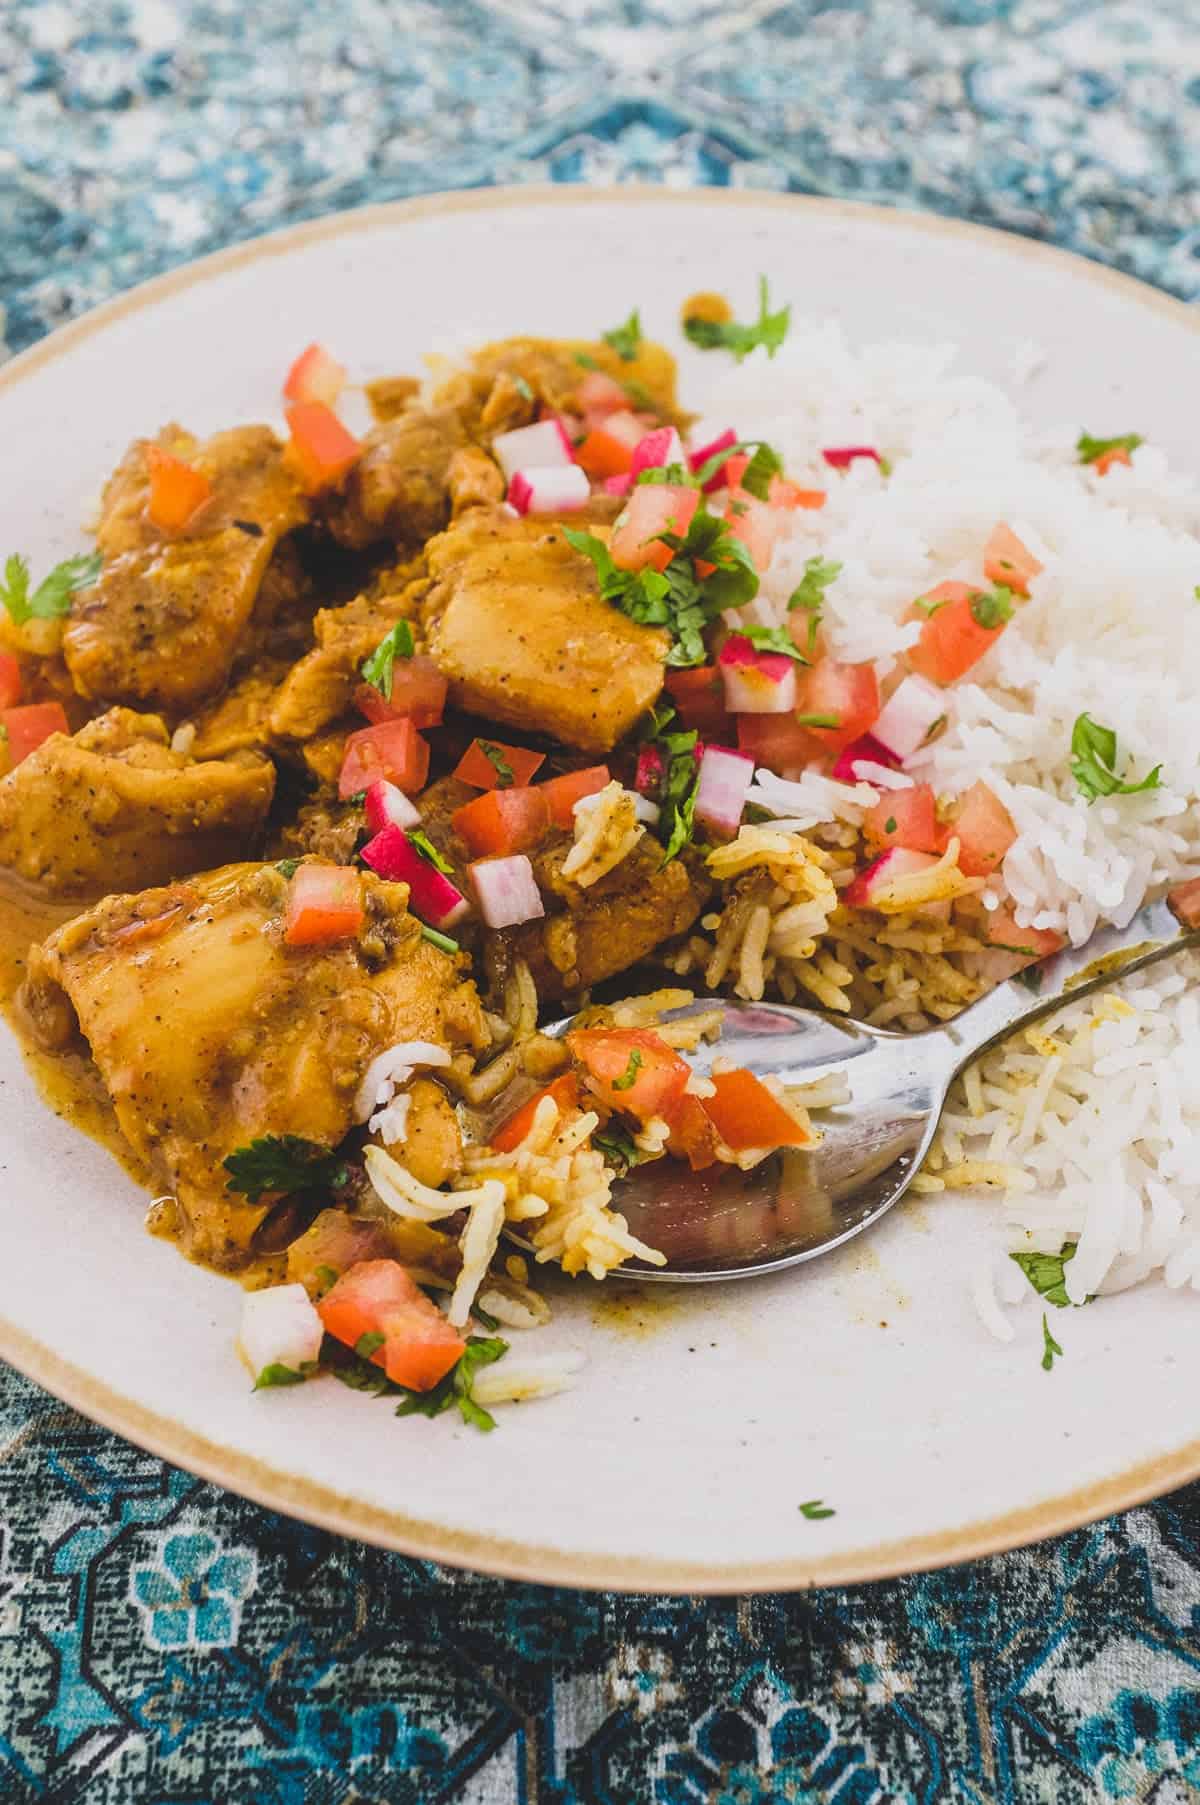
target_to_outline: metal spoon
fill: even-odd
[[[704,1073],[715,1055],[792,1085],[843,1074],[850,1100],[816,1115],[823,1138],[815,1148],[779,1152],[746,1173],[725,1165],[694,1173],[682,1162],[667,1157],[633,1169],[613,1200],[637,1237],[666,1254],[665,1267],[630,1262],[620,1269],[645,1281],[712,1282],[783,1270],[836,1248],[878,1221],[906,1192],[929,1147],[951,1082],[966,1064],[1019,1028],[1131,972],[1199,943],[1200,930],[1181,925],[1200,905],[1200,879],[1141,909],[1124,930],[1102,929],[1085,946],[1057,953],[1002,983],[943,1027],[903,1034],[838,1016],[778,1004],[723,1001],[724,1029],[718,1042],[688,1057]],[[708,998],[668,1015],[668,1020],[711,1009],[714,999]],[[567,1019],[547,1031],[558,1034],[572,1025]]]

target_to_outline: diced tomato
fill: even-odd
[[[339,796],[344,799],[362,792],[375,780],[386,779],[408,794],[417,793],[424,785],[428,775],[430,750],[411,719],[405,717],[377,723],[348,736],[339,778]]]
[[[502,779],[498,764],[507,766],[510,775],[503,778],[504,787],[526,787],[544,762],[545,755],[502,742],[475,738],[452,773],[453,777],[480,790],[491,790],[500,786]],[[491,757],[488,749],[496,755]]]
[[[753,757],[756,763],[777,772],[809,764],[824,751],[807,729],[800,726],[793,713],[774,715],[743,714],[736,717],[738,748]]]
[[[962,583],[943,583],[933,590],[923,600],[943,603],[923,623],[918,643],[908,651],[910,667],[931,681],[943,685],[957,681],[985,654],[1004,630],[1003,622],[992,628],[980,625],[972,612],[972,598],[981,593]]]
[[[203,473],[157,444],[146,444],[145,455],[150,487],[147,512],[151,521],[162,531],[170,533],[183,531],[197,511],[212,495],[212,485]]]
[[[1043,565],[1006,524],[1001,522],[993,530],[984,549],[983,570],[989,582],[1006,587],[1018,595],[1029,597],[1029,582],[1044,569]]]
[[[989,945],[1024,954],[1032,958],[1042,958],[1060,950],[1065,944],[1065,937],[1054,931],[1019,926],[1016,922],[1014,910],[1010,904],[1003,904],[996,909],[985,914],[982,924],[982,937]]]
[[[716,1094],[700,1101],[724,1143],[734,1152],[750,1148],[802,1147],[812,1144],[813,1136],[800,1125],[756,1076],[745,1068],[712,1076]]]
[[[650,1029],[578,1029],[566,1035],[569,1050],[584,1069],[588,1086],[611,1110],[631,1114],[644,1122],[658,1116],[671,1119],[685,1091],[691,1069],[678,1053]]]
[[[284,917],[284,940],[290,946],[305,946],[331,943],[354,937],[359,931],[365,919],[359,873],[351,867],[320,864],[300,864],[290,881]]]
[[[339,363],[319,344],[311,343],[293,363],[285,380],[283,394],[286,400],[293,402],[320,403],[332,409],[346,381],[346,368]]]
[[[686,1158],[693,1172],[705,1169],[716,1162],[718,1139],[715,1127],[699,1099],[685,1092],[670,1119],[670,1134],[667,1144],[669,1153],[677,1159]]]
[[[365,1335],[383,1334],[384,1342],[366,1357],[385,1370],[391,1381],[417,1391],[429,1390],[447,1374],[465,1351],[465,1341],[418,1287],[404,1267],[394,1260],[370,1260],[351,1267],[316,1304],[326,1332],[353,1349]]]
[[[504,1120],[489,1138],[492,1149],[505,1152],[514,1150],[526,1136],[532,1126],[537,1107],[545,1097],[551,1097],[562,1113],[578,1104],[578,1079],[572,1070],[560,1075],[549,1085],[540,1090],[515,1112]]]
[[[824,506],[827,498],[827,492],[820,489],[809,489],[781,476],[773,476],[768,487],[768,501],[773,508],[788,510],[801,509],[818,510]]]
[[[731,536],[739,540],[746,546],[756,570],[765,571],[770,564],[780,526],[780,520],[774,509],[766,503],[738,491],[726,506],[725,517]]]
[[[1104,475],[1116,464],[1131,465],[1132,461],[1129,450],[1123,446],[1115,446],[1104,452],[1094,459],[1092,467],[1097,475]]]
[[[879,802],[869,809],[863,819],[863,834],[872,851],[881,852],[891,847],[900,847],[923,853],[932,853],[943,849],[942,833],[937,820],[934,791],[929,784],[916,784],[909,788],[884,792]]]
[[[822,657],[809,668],[798,668],[796,717],[815,716],[837,721],[837,727],[808,726],[808,730],[821,745],[835,753],[870,730],[880,714],[881,702],[875,669],[871,663],[849,664]]]
[[[574,824],[573,808],[576,802],[605,788],[611,780],[608,766],[601,765],[563,774],[537,785],[537,792],[545,803],[551,824],[557,827],[571,829]]]
[[[619,568],[634,571],[647,567],[663,570],[675,554],[658,536],[669,531],[684,536],[700,502],[700,491],[682,485],[662,484],[639,484],[631,491],[627,504],[619,517],[610,542],[610,553]]]
[[[318,401],[298,401],[286,408],[285,413],[291,436],[291,446],[307,485],[314,490],[326,488],[339,481],[356,463],[362,451],[361,442],[347,429],[327,405]]]
[[[751,456],[744,453],[735,453],[727,459],[722,467],[722,473],[727,487],[734,495],[745,495],[746,492],[741,490],[741,481],[751,461]]]
[[[697,731],[704,740],[730,744],[735,732],[733,717],[726,712],[724,686],[719,669],[714,664],[691,668],[667,670],[665,677],[665,687],[676,707],[684,729]]]
[[[1200,878],[1194,878],[1176,886],[1167,894],[1166,901],[1176,917],[1185,928],[1192,929],[1200,928]]]
[[[16,705],[20,700],[22,692],[22,677],[19,662],[13,654],[0,652],[0,710],[6,710]]]
[[[964,793],[953,821],[941,829],[941,845],[933,850],[943,850],[951,836],[959,839],[958,867],[966,876],[989,877],[998,867],[1017,837],[1017,830],[1008,811],[987,784],[980,780]]]
[[[70,728],[62,703],[46,702],[12,707],[0,711],[0,761],[7,752],[7,763],[2,767],[6,770],[12,770],[54,733],[70,734]]]
[[[549,826],[549,810],[543,791],[545,786],[488,790],[455,812],[451,818],[451,825],[468,847],[472,859],[525,852],[536,846],[544,836]]]
[[[601,426],[592,429],[575,449],[575,460],[593,480],[599,481],[614,476],[620,476],[630,471],[633,459],[632,449],[619,438],[607,432]]]
[[[417,654],[408,658],[396,658],[393,668],[390,700],[371,684],[363,683],[356,688],[354,700],[357,707],[373,723],[404,718],[410,719],[416,728],[425,728],[442,724],[448,682],[430,656]]]
[[[602,416],[629,408],[629,395],[619,382],[602,371],[587,371],[580,381],[576,393],[577,410],[585,415],[592,414]]]

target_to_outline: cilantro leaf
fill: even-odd
[[[413,848],[423,860],[431,865],[443,875],[452,875],[455,867],[440,852],[421,828],[407,830],[406,837]]]
[[[842,723],[840,715],[815,713],[796,713],[794,717],[798,725],[807,727],[831,729],[835,730],[841,727]]]
[[[1077,442],[1076,448],[1079,461],[1084,464],[1092,464],[1110,451],[1121,449],[1131,453],[1144,442],[1143,436],[1137,433],[1131,433],[1110,438],[1097,438],[1083,432]]]
[[[771,478],[782,474],[783,464],[777,453],[766,442],[759,442],[740,480],[740,487],[760,500],[768,500]]]
[[[244,1196],[253,1204],[267,1193],[286,1193],[309,1188],[336,1188],[346,1182],[346,1168],[339,1156],[300,1136],[267,1134],[232,1152],[222,1163],[228,1173],[227,1190]]]
[[[625,1091],[633,1088],[643,1063],[642,1053],[639,1049],[635,1048],[631,1050],[628,1063],[623,1073],[611,1081],[611,1088],[615,1091]]]
[[[366,1331],[359,1337],[354,1346],[354,1352],[361,1359],[370,1360],[371,1356],[383,1345],[386,1338],[383,1333],[376,1331]]]
[[[698,739],[696,731],[666,731],[676,716],[675,708],[667,702],[651,710],[651,728],[642,743],[657,746],[665,758],[660,807],[660,828],[665,824],[668,828],[663,865],[675,857],[692,838],[699,765],[696,750]]]
[[[790,304],[773,313],[769,309],[768,283],[765,276],[759,276],[759,317],[753,325],[745,325],[734,322],[719,322],[696,317],[683,320],[683,331],[689,341],[702,350],[723,349],[730,351],[740,363],[752,351],[761,346],[773,358],[785,339],[790,325]]]
[[[826,588],[842,573],[842,562],[825,560],[818,555],[806,560],[804,575],[800,583],[793,591],[787,602],[788,611],[803,611],[809,614],[807,651],[811,654],[815,648],[823,609]]]
[[[414,642],[411,627],[405,619],[396,623],[361,667],[361,676],[387,700],[391,699],[396,657],[411,658],[414,652]]]
[[[642,333],[639,310],[635,308],[630,314],[627,320],[617,327],[602,334],[603,341],[616,351],[622,360],[628,362],[635,360],[642,340]]]
[[[969,603],[970,613],[978,625],[989,630],[994,630],[1005,624],[1012,616],[1014,611],[1012,592],[1003,586],[998,586],[990,591],[978,591],[972,594]]]
[[[280,1363],[271,1363],[262,1369],[255,1380],[253,1390],[296,1385],[315,1375],[318,1370],[318,1362],[303,1362],[297,1370]]]
[[[1043,1314],[1042,1322],[1043,1330],[1043,1354],[1041,1363],[1043,1370],[1048,1372],[1052,1370],[1055,1357],[1063,1357],[1063,1348],[1057,1342],[1049,1330],[1047,1315]]]
[[[803,1502],[798,1507],[801,1513],[807,1520],[814,1521],[823,1520],[837,1515],[835,1510],[824,1505],[823,1500],[815,1499]]]
[[[1029,1252],[1014,1252],[1009,1256],[1019,1267],[1036,1293],[1057,1308],[1068,1307],[1071,1302],[1065,1287],[1065,1266],[1075,1255],[1077,1245],[1068,1242],[1057,1255]]]
[[[1122,781],[1116,777],[1117,736],[1114,730],[1096,722],[1085,711],[1075,720],[1071,742],[1071,769],[1079,790],[1090,803],[1102,796],[1140,793],[1161,787],[1161,765],[1156,765],[1141,781],[1134,783]]]
[[[432,1418],[457,1405],[464,1422],[486,1433],[495,1427],[495,1418],[474,1400],[472,1388],[475,1375],[479,1368],[496,1362],[509,1351],[509,1343],[497,1337],[471,1337],[463,1354],[448,1374],[433,1388],[424,1392],[414,1392],[399,1388],[405,1394],[395,1413],[399,1417],[419,1414]]]
[[[636,1146],[631,1136],[610,1124],[606,1130],[593,1132],[591,1145],[602,1154],[606,1164],[620,1176],[624,1176],[630,1169],[644,1162],[649,1157]]]
[[[797,647],[786,627],[745,626],[740,630],[756,649],[786,656],[801,664],[807,665],[810,661]]]
[[[896,819],[893,815],[885,821],[884,828],[885,833],[892,834],[896,832],[897,828],[897,823]]]
[[[276,862],[275,869],[286,879],[290,881],[302,862],[300,857],[290,857]]]
[[[5,561],[4,580],[0,585],[0,603],[8,613],[14,625],[22,626],[32,619],[52,619],[64,616],[69,610],[71,596],[76,590],[93,585],[100,575],[102,560],[99,554],[81,554],[59,562],[30,595],[30,574],[27,560],[14,553]]]
[[[497,788],[507,788],[512,786],[515,780],[513,770],[505,758],[499,746],[487,740],[479,739],[477,743],[481,751],[497,774]]]

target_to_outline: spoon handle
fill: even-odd
[[[953,1048],[956,1070],[1017,1029],[1054,1011],[1066,1001],[1084,997],[1128,974],[1200,942],[1200,879],[1176,887],[1165,898],[1143,905],[1125,929],[1103,928],[1079,948],[1067,948],[1028,968],[1000,985],[941,1029],[936,1030]]]

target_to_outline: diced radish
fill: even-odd
[[[9,653],[0,652],[0,711],[11,708],[20,702],[22,691],[22,677],[19,663],[16,657]]]
[[[714,664],[666,671],[665,688],[675,704],[684,728],[698,731],[704,738],[726,743],[735,733],[734,723],[725,706],[724,687],[720,672]]]
[[[874,666],[869,663],[844,663],[824,656],[810,667],[801,669],[797,677],[796,696],[796,714],[821,745],[835,752],[874,728],[880,712],[879,688]]]
[[[555,467],[531,467],[515,471],[510,479],[507,500],[518,514],[550,514],[576,511],[586,505],[591,493],[587,474],[577,463]]]
[[[483,919],[489,928],[502,929],[544,916],[544,907],[529,858],[522,853],[506,857],[486,859],[472,864],[469,869]]]
[[[571,465],[575,462],[573,448],[557,419],[550,418],[498,435],[492,442],[492,451],[506,478],[511,479],[518,470],[546,469]]]
[[[433,928],[444,931],[468,912],[469,903],[457,886],[422,855],[412,843],[401,826],[389,823],[361,849],[360,858],[385,881],[408,883],[410,891],[410,905],[413,913]]]
[[[923,853],[943,851],[942,836],[937,820],[934,791],[929,784],[917,784],[903,790],[887,793],[866,812],[863,821],[863,834],[869,846],[877,852],[896,846]]]
[[[608,766],[601,765],[559,775],[536,786],[535,793],[547,809],[549,822],[554,826],[569,829],[573,826],[573,810],[580,798],[600,792],[611,781]]]
[[[737,434],[731,427],[714,437],[688,451],[689,467],[696,474],[709,459],[737,444]],[[723,464],[704,485],[704,493],[710,493],[727,484],[727,462]]]
[[[837,780],[851,783],[863,780],[855,765],[860,762],[894,768],[898,768],[900,761],[890,750],[882,745],[870,732],[855,740],[840,751],[831,774]]]
[[[796,706],[796,662],[785,654],[757,650],[745,635],[731,634],[722,647],[717,660],[724,686],[726,707],[733,714],[786,714]]]
[[[352,868],[324,863],[304,864],[299,866],[290,879],[283,921],[285,943],[291,946],[324,945],[355,937],[362,926],[365,914],[362,902],[360,874]]]
[[[283,392],[285,400],[320,403],[331,408],[335,405],[346,380],[347,372],[319,343],[311,343],[299,356],[292,365],[285,380]]]
[[[302,1283],[273,1286],[243,1294],[241,1322],[236,1349],[256,1381],[269,1367],[283,1367],[299,1375],[317,1361],[325,1328]]]
[[[943,830],[943,843],[953,834],[959,841],[958,866],[965,875],[987,877],[996,871],[1017,837],[1017,830],[1009,812],[987,784],[980,779],[961,798],[952,826]]]
[[[639,752],[634,782],[635,789],[642,795],[654,798],[660,794],[665,775],[665,763],[661,749],[653,745],[646,745],[641,748]]]
[[[908,877],[937,865],[939,861],[936,856],[896,847],[885,852],[865,868],[841,894],[846,905],[852,907],[872,907],[880,894],[899,878]]]
[[[355,704],[370,722],[377,723],[404,718],[410,719],[414,727],[421,728],[439,725],[442,721],[448,686],[447,680],[432,658],[424,654],[416,654],[408,658],[397,658],[392,671],[390,698],[385,698],[373,684],[361,683],[355,690]]]
[[[400,789],[386,779],[378,779],[369,785],[366,792],[364,810],[367,827],[376,835],[391,825],[403,829],[418,825],[421,817],[416,807]]]
[[[633,484],[633,477],[628,472],[623,474],[610,476],[604,479],[603,488],[605,493],[622,498],[628,495]]]
[[[746,752],[710,745],[705,748],[700,760],[694,815],[715,831],[731,836],[737,833],[754,772],[754,759]]]
[[[630,473],[635,479],[644,470],[655,468],[664,468],[672,464],[686,467],[686,459],[678,433],[674,427],[660,427],[645,435],[633,451]]]
[[[871,446],[853,446],[824,448],[821,454],[825,462],[832,467],[840,469],[848,468],[856,459],[864,458],[872,460],[878,464],[882,464],[882,457],[878,450]]]
[[[945,699],[943,693],[923,676],[909,674],[901,682],[881,711],[871,730],[873,737],[902,763],[924,743],[934,725],[945,714]]]
[[[614,529],[609,548],[615,564],[622,569],[634,571],[647,567],[663,571],[674,554],[670,546],[662,542],[660,535],[667,531],[684,537],[699,504],[700,492],[693,488],[669,484],[635,485]]]
[[[742,714],[737,717],[736,728],[739,748],[751,756],[757,764],[779,772],[809,764],[823,751],[809,731],[799,725],[793,712],[785,715],[764,715]]]
[[[593,414],[603,415],[629,409],[629,395],[622,385],[610,376],[599,370],[589,371],[581,378],[576,393],[576,399],[579,410],[583,415]]]
[[[1044,569],[1043,564],[1023,543],[1006,523],[1000,522],[993,530],[984,549],[983,573],[991,583],[1001,585],[1022,596],[1029,597],[1029,582]]]

